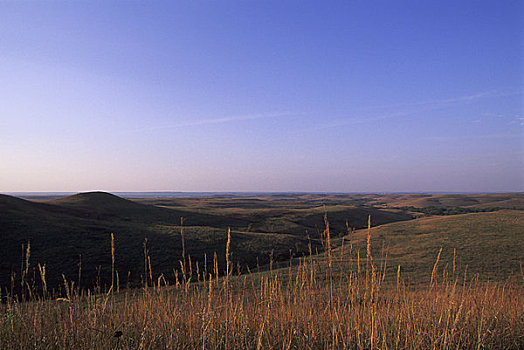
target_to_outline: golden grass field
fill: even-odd
[[[184,258],[177,273],[177,282],[169,287],[162,276],[155,276],[145,249],[144,264],[145,274],[149,276],[141,289],[120,290],[116,270],[110,290],[103,293],[76,289],[74,282],[64,280],[65,297],[54,298],[45,293],[22,302],[8,296],[7,302],[1,305],[0,348],[5,349],[520,349],[524,348],[524,296],[522,271],[516,275],[500,281],[483,281],[464,273],[456,262],[458,257],[445,264],[440,249],[433,252],[434,259],[425,276],[425,283],[415,286],[404,284],[402,265],[395,265],[391,274],[384,251],[372,246],[378,235],[369,229],[355,235],[355,246],[349,235],[343,246],[334,250],[327,220],[324,235],[325,254],[318,256],[313,254],[290,261],[288,267],[240,275],[234,273],[234,264],[230,260],[230,234],[226,246],[226,271],[201,269],[196,262]],[[27,296],[32,289],[27,283]],[[363,243],[364,249],[356,248]]]

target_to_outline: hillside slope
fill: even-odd
[[[372,242],[372,254],[378,263],[387,253],[387,263],[390,268],[390,276],[395,276],[397,267],[400,264],[402,273],[408,280],[428,282],[440,248],[442,248],[439,264],[441,274],[443,269],[447,264],[447,271],[452,274],[454,249],[456,253],[456,273],[463,276],[466,267],[470,276],[477,274],[483,279],[504,280],[510,276],[520,276],[522,263],[524,263],[524,211],[503,210],[489,213],[475,213],[451,216],[425,217],[405,222],[392,223],[372,228],[371,232]],[[355,250],[360,250],[361,258],[365,256],[367,230],[360,230],[354,235]],[[339,247],[336,253],[340,253]]]
[[[433,266],[438,250],[442,247],[441,265],[452,264],[453,248],[457,251],[457,269],[463,271],[466,265],[471,273],[482,272],[486,278],[501,279],[519,271],[523,258],[524,245],[522,211],[503,211],[441,217],[425,217],[413,220],[411,215],[399,209],[358,205],[354,198],[347,202],[340,196],[327,196],[329,205],[323,205],[322,197],[299,196],[295,197],[214,199],[176,199],[128,200],[103,192],[79,194],[56,200],[33,202],[0,194],[0,255],[0,287],[9,287],[12,273],[16,273],[14,285],[18,285],[23,257],[22,247],[31,244],[30,273],[37,272],[37,264],[45,264],[49,286],[57,286],[62,283],[62,274],[84,286],[92,286],[99,277],[102,284],[107,284],[111,275],[111,252],[110,235],[114,232],[116,265],[122,285],[137,285],[144,277],[144,241],[147,237],[147,248],[154,276],[164,274],[169,279],[173,279],[173,268],[178,270],[182,256],[182,247],[180,217],[184,217],[185,254],[201,264],[206,258],[210,269],[215,251],[223,270],[228,226],[232,232],[231,248],[233,264],[243,267],[248,266],[252,269],[267,264],[271,255],[275,261],[288,261],[291,255],[307,254],[311,243],[313,252],[322,250],[321,239],[324,228],[324,215],[327,214],[334,243],[347,233],[346,220],[350,227],[359,229],[367,225],[367,217],[371,214],[373,229],[373,255],[380,262],[382,246],[388,253],[388,268],[395,269],[400,263],[403,273],[414,281],[427,277]],[[360,249],[361,257],[365,256],[365,230],[356,232],[352,237],[356,251]],[[77,280],[81,263],[81,281]],[[505,200],[506,195],[495,199]]]
[[[504,209],[524,209],[524,193],[488,193],[486,194],[388,194],[374,198],[370,203],[375,204],[381,203],[391,207],[407,207],[412,206],[418,208],[423,208],[434,207],[438,208],[449,207],[447,208],[457,207],[485,209],[495,208]]]
[[[248,225],[246,221],[230,219],[215,215],[156,207],[137,203],[105,193],[86,193],[44,203],[38,203],[4,195],[0,196],[0,256],[0,289],[10,288],[12,274],[15,273],[15,289],[19,284],[23,255],[23,247],[30,243],[30,275],[38,275],[37,264],[46,265],[48,286],[55,287],[62,283],[62,275],[85,286],[92,286],[99,277],[101,284],[107,284],[111,274],[111,251],[110,234],[114,232],[116,252],[116,269],[120,271],[122,284],[139,284],[144,270],[144,241],[147,237],[147,248],[156,277],[163,272],[169,278],[173,276],[173,268],[178,268],[182,255],[182,244],[180,232],[180,217],[184,216],[184,230],[186,254],[202,262],[206,254],[211,265],[214,252],[219,256],[219,265],[223,265],[226,238],[227,220],[240,227]],[[308,252],[308,241],[306,237],[283,234],[277,236],[261,233],[255,235],[238,233],[233,229],[232,249],[235,263],[255,267],[257,263],[266,263],[272,250],[274,259],[288,259],[291,249],[296,255]],[[79,272],[81,263],[81,280],[78,282]]]

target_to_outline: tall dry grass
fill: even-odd
[[[9,295],[1,306],[0,349],[288,349],[524,349],[524,295],[521,282],[481,283],[475,279],[459,281],[445,269],[440,268],[437,257],[428,286],[413,289],[403,285],[400,265],[397,269],[396,282],[385,284],[386,259],[374,259],[368,236],[365,261],[361,261],[359,252],[354,252],[351,240],[349,251],[340,250],[340,260],[331,249],[329,225],[326,219],[326,254],[320,257],[312,255],[300,258],[298,264],[282,269],[236,276],[232,273],[229,248],[231,237],[228,230],[226,253],[226,270],[220,275],[216,257],[213,271],[202,269],[189,257],[180,263],[183,277],[170,286],[162,275],[153,279],[146,243],[144,243],[144,286],[140,289],[119,291],[116,270],[113,274],[113,283],[108,292],[97,294],[75,287],[73,282],[64,279],[65,297],[52,299],[47,291],[41,296],[30,295],[31,300],[21,301]],[[29,245],[23,270],[28,270]],[[45,266],[40,278],[45,286]],[[23,280],[24,286],[30,289],[28,281]],[[113,257],[115,247],[111,236]],[[351,254],[349,259],[343,254]]]

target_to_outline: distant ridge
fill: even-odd
[[[362,196],[367,197],[371,196],[392,197],[404,195],[414,197],[421,196],[425,197],[440,196],[469,195],[490,196],[498,195],[503,196],[524,195],[523,191],[503,192],[402,192],[178,192],[174,191],[152,192],[118,192],[108,192],[121,198],[131,199],[158,198],[238,198],[242,197],[293,196]],[[3,192],[2,194],[30,200],[52,200],[61,199],[81,193],[69,192]],[[87,193],[97,193],[95,192],[84,192]]]
[[[48,201],[48,203],[64,206],[82,208],[91,208],[89,209],[100,208],[105,210],[109,209],[136,208],[143,208],[145,205],[134,202],[106,192],[97,191],[99,192],[88,192],[75,194],[67,197]]]
[[[41,215],[60,214],[67,213],[71,215],[75,215],[76,211],[72,208],[61,207],[43,202],[35,202],[28,200],[8,195],[0,194],[0,211],[5,215],[11,212],[23,213],[25,216],[32,215]]]
[[[150,222],[159,221],[169,223],[176,223],[180,221],[181,212],[158,207],[152,205],[139,203],[105,192],[85,192],[58,199],[46,201],[46,203],[65,208],[84,211],[85,216],[101,219],[119,218],[128,221]]]

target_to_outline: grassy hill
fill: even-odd
[[[523,256],[516,253],[521,247],[519,232],[523,232],[521,211],[508,211],[440,217],[424,217],[416,220],[405,210],[378,203],[379,207],[370,206],[375,199],[392,202],[407,199],[426,200],[438,198],[440,204],[453,199],[469,206],[473,201],[478,205],[504,201],[518,204],[521,200],[521,194],[495,195],[338,195],[284,195],[253,197],[215,198],[168,198],[127,200],[104,192],[90,192],[48,201],[29,201],[0,194],[0,253],[4,257],[0,262],[0,286],[4,289],[10,287],[12,272],[16,274],[15,287],[19,285],[23,255],[22,247],[31,242],[29,272],[38,280],[37,264],[46,265],[49,286],[59,286],[62,282],[62,274],[84,286],[92,286],[99,279],[102,285],[107,285],[111,275],[111,253],[110,234],[114,232],[116,265],[122,285],[139,285],[144,276],[144,241],[147,237],[147,249],[155,276],[162,274],[173,279],[173,269],[178,269],[183,258],[180,219],[184,217],[185,254],[202,265],[205,259],[209,264],[216,251],[221,269],[223,272],[227,227],[232,229],[231,252],[235,266],[255,268],[267,264],[271,256],[275,261],[288,261],[290,257],[309,254],[309,243],[313,252],[323,250],[321,240],[324,229],[324,213],[328,218],[334,243],[347,233],[347,226],[358,230],[367,226],[367,218],[371,215],[373,228],[374,250],[383,246],[388,247],[388,259],[391,266],[401,263],[403,271],[415,280],[431,268],[439,249],[443,246],[442,261],[449,263],[453,248],[457,249],[457,261],[463,266],[467,264],[472,272],[491,271],[487,277],[498,278],[516,271]],[[362,249],[362,231],[355,234],[356,245]],[[81,280],[77,277],[81,263]]]
[[[420,218],[415,220],[392,223],[373,228],[371,234],[374,267],[366,268],[366,230],[359,230],[351,235],[354,256],[360,251],[360,269],[349,255],[349,237],[344,237],[344,251],[341,246],[332,251],[333,269],[329,269],[327,253],[301,259],[296,266],[236,276],[236,271],[227,276],[201,273],[193,280],[175,285],[150,284],[147,288],[128,289],[100,294],[88,294],[73,288],[68,296],[54,300],[39,297],[22,303],[8,297],[5,304],[0,304],[0,347],[8,349],[35,348],[69,349],[74,348],[107,349],[161,348],[252,349],[260,348],[341,349],[523,349],[524,285],[521,280],[506,280],[508,276],[515,275],[518,261],[522,259],[523,212],[509,211]],[[230,237],[232,242],[241,242],[242,236],[263,237],[253,232],[237,232]],[[480,272],[480,279],[471,278],[463,285],[461,272],[467,263],[469,275]],[[448,252],[457,247],[457,274],[452,276],[452,256]],[[271,234],[278,245],[286,245],[290,235]],[[381,247],[388,255],[387,278],[382,280],[384,258]],[[437,253],[443,247],[438,267],[432,272]],[[399,283],[394,283],[398,263],[402,267]],[[232,255],[245,248],[240,244],[232,248]],[[254,253],[261,247],[255,241]],[[443,279],[443,272],[447,270],[449,278]]]
[[[111,251],[110,234],[115,233],[116,267],[120,272],[123,286],[129,281],[133,285],[140,283],[144,269],[144,239],[148,239],[147,246],[153,270],[158,274],[163,273],[167,276],[173,276],[173,268],[177,268],[182,257],[182,244],[180,232],[180,217],[184,216],[184,231],[186,251],[193,259],[204,260],[204,254],[212,257],[215,251],[223,261],[226,238],[226,226],[224,218],[211,215],[179,211],[136,203],[105,193],[87,193],[45,203],[36,203],[8,196],[0,196],[0,237],[2,241],[0,248],[0,284],[3,290],[9,287],[12,273],[16,273],[15,290],[19,283],[23,258],[23,247],[30,241],[30,275],[37,274],[37,264],[46,265],[48,286],[53,287],[61,285],[62,275],[85,286],[92,286],[99,276],[101,284],[107,284],[110,278],[111,264]],[[275,235],[253,235],[233,232],[236,261],[243,265],[256,266],[258,253],[260,263],[265,263],[273,249],[275,258],[288,258],[290,248],[297,254],[305,253],[308,249],[308,242],[305,236]],[[81,281],[78,282],[79,270],[81,263]],[[238,220],[227,220],[239,225]]]
[[[304,235],[306,230],[311,237],[319,238],[324,228],[324,214],[327,213],[333,229],[339,236],[347,231],[346,220],[350,228],[361,228],[367,226],[367,219],[370,214],[373,220],[373,225],[380,225],[386,223],[411,219],[414,217],[403,210],[392,208],[378,208],[361,205],[366,202],[360,197],[356,198],[351,195],[300,195],[292,196],[276,195],[271,196],[232,198],[168,198],[140,199],[136,202],[151,204],[177,210],[182,210],[221,217],[232,227],[252,232],[287,233],[298,235]]]
[[[426,208],[431,207],[444,208],[442,207],[453,208],[455,207],[487,209],[491,208],[506,209],[524,209],[524,193],[506,193],[496,194],[491,194],[387,194],[382,196],[378,196],[368,202],[375,205],[379,204],[391,207],[407,207],[412,206],[418,208]]]
[[[377,263],[381,263],[387,254],[389,276],[394,278],[398,264],[407,283],[429,283],[429,279],[440,249],[442,248],[439,264],[439,274],[447,265],[447,271],[451,276],[453,268],[453,258],[455,253],[456,274],[463,277],[466,267],[470,276],[478,274],[481,279],[487,280],[502,281],[511,276],[521,277],[521,266],[524,262],[524,212],[515,210],[504,210],[496,212],[463,214],[464,215],[424,217],[409,221],[392,223],[372,228],[371,233],[372,254]],[[365,257],[366,249],[367,230],[359,230],[352,237],[355,252],[360,251],[361,257]],[[348,249],[349,237],[346,235],[344,259],[349,260]],[[333,253],[338,257],[342,248],[338,247]]]
[[[30,275],[38,281],[38,264],[46,266],[48,285],[53,288],[62,284],[62,274],[84,286],[92,286],[98,281],[103,285],[109,283],[111,272],[111,251],[110,234],[114,232],[116,267],[123,285],[138,285],[144,277],[144,242],[147,237],[147,250],[151,260],[151,266],[156,275],[164,274],[168,279],[174,277],[173,269],[178,269],[183,256],[180,220],[184,218],[183,224],[186,257],[200,261],[200,268],[206,258],[210,264],[213,256],[217,252],[221,271],[223,271],[227,228],[231,226],[232,234],[231,250],[234,263],[243,268],[247,266],[252,269],[269,262],[270,256],[277,261],[287,260],[293,255],[307,254],[311,243],[313,252],[321,248],[319,240],[323,227],[324,211],[333,219],[339,232],[346,232],[345,221],[349,220],[351,227],[363,227],[366,217],[371,214],[380,223],[411,219],[411,215],[398,211],[389,211],[349,206],[305,206],[301,209],[282,208],[268,200],[252,201],[259,206],[248,205],[241,199],[237,207],[167,206],[159,206],[152,203],[127,200],[104,192],[90,192],[48,201],[34,202],[4,195],[0,196],[0,237],[3,243],[0,247],[0,254],[4,257],[0,262],[0,286],[4,289],[10,287],[12,274],[15,273],[15,290],[19,283],[25,247],[30,243]]]
[[[34,297],[20,303],[10,291],[0,304],[0,349],[40,348],[66,349],[75,348],[105,349],[128,348],[297,348],[310,349],[325,348],[354,349],[406,348],[523,349],[524,286],[520,270],[524,248],[524,211],[508,210],[448,216],[421,217],[413,220],[402,210],[380,209],[348,202],[329,196],[327,205],[315,197],[250,200],[239,199],[197,200],[165,200],[163,208],[150,205],[154,200],[130,202],[110,195],[95,193],[75,196],[58,201],[35,203],[5,196],[0,197],[0,231],[3,242],[18,241],[9,247],[0,246],[2,256],[16,255],[15,272],[22,256],[18,245],[31,236],[31,267],[43,258],[51,271],[65,272],[70,285],[77,269],[73,253],[82,252],[83,285],[87,285],[88,262],[101,265],[102,279],[110,276],[110,245],[108,232],[115,231],[117,269],[121,272],[131,267],[131,279],[139,280],[143,270],[142,238],[147,236],[153,275],[147,287],[115,290],[100,295],[74,287],[61,298],[49,298],[30,287]],[[197,270],[195,256],[202,263],[201,255],[216,251],[223,258],[227,237],[225,228],[204,225],[232,221],[230,256],[233,262],[228,276],[212,271],[192,275],[193,279],[174,285],[155,284],[160,273],[169,274],[181,258],[181,235],[176,215],[191,215],[191,225],[184,226],[186,254],[191,254],[193,271]],[[309,242],[321,250],[318,240],[292,231],[300,227],[322,231],[324,213],[329,217],[334,249],[315,255],[294,260],[295,266],[288,265],[289,253],[307,251]],[[347,215],[351,215],[348,221],[361,225],[369,214],[382,220],[400,219],[371,228],[372,264],[366,269],[366,228],[341,236]],[[286,260],[287,267],[237,275],[236,263],[256,264],[256,257],[270,254],[278,261]],[[468,281],[462,286],[463,271],[468,266]],[[399,283],[395,283],[398,265],[402,267]],[[120,273],[120,286],[126,285],[125,273]],[[440,248],[439,264],[434,268]],[[235,207],[225,205],[230,200]]]

